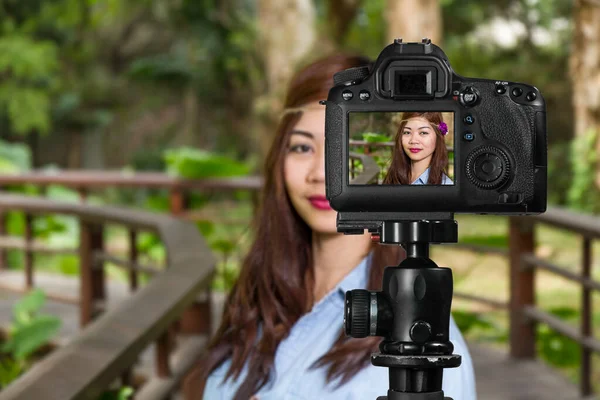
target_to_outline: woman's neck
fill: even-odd
[[[414,162],[415,161],[411,161],[411,183],[413,182],[423,174],[429,167],[431,159],[431,156],[428,157],[422,160]]]
[[[314,291],[314,302],[316,303],[332,289],[352,270],[356,267],[369,252],[371,247],[371,243],[370,234],[356,235],[346,235],[337,233],[329,234],[321,234],[313,232],[312,241],[312,247],[314,267],[314,276],[315,280]]]

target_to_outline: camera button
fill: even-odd
[[[464,132],[463,137],[464,140],[469,142],[473,141],[475,137],[474,133],[467,131],[468,132]]]
[[[342,96],[343,100],[348,101],[352,99],[353,98],[353,94],[352,91],[348,90],[346,90],[342,92]]]
[[[530,92],[526,95],[526,99],[529,101],[534,101],[537,97],[536,93],[532,91]]]
[[[522,89],[518,87],[514,87],[516,88],[513,88],[512,93],[513,96],[518,97],[523,93]]]
[[[464,120],[465,124],[470,125],[474,123],[474,119],[472,115],[471,114],[467,114],[464,118]]]
[[[366,90],[362,90],[359,92],[359,96],[360,100],[365,101],[366,101],[370,100],[371,96],[370,92]]]
[[[497,84],[499,85],[496,85],[496,93],[498,94],[502,94],[506,93],[506,86],[501,84]]]
[[[477,91],[472,87],[468,86],[461,92],[460,97],[460,101],[462,105],[467,107],[472,106],[476,104],[479,98]]]

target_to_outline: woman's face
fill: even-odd
[[[413,163],[427,159],[430,161],[436,145],[436,133],[428,120],[420,117],[417,117],[408,119],[401,136],[403,150],[411,160]]]
[[[292,131],[286,151],[284,167],[284,178],[287,192],[295,209],[312,230],[319,233],[337,233],[336,224],[336,211],[331,208],[325,196],[325,181],[324,132],[325,108],[317,103],[309,105]]]

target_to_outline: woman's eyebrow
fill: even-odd
[[[311,133],[307,131],[299,130],[296,129],[292,131],[291,134],[299,134],[305,136],[309,138],[314,139],[314,135]]]

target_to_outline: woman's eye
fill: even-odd
[[[409,135],[410,133],[410,131],[404,131],[403,134],[405,135]]]
[[[305,153],[310,151],[311,149],[312,148],[308,145],[304,144],[298,144],[296,145],[291,145],[289,149],[289,152],[294,153]]]
[[[419,133],[427,135],[428,134],[430,133],[426,131],[422,131]]]

